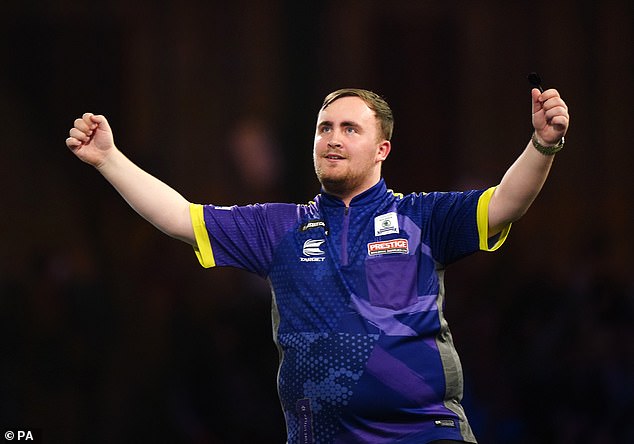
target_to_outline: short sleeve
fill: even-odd
[[[507,237],[510,226],[506,227],[502,233],[489,239],[488,232],[488,206],[495,187],[485,190],[475,190],[460,192],[449,192],[431,193],[424,197],[428,200],[424,211],[429,221],[429,240],[434,257],[439,263],[447,265],[479,250],[492,251],[500,247]]]
[[[478,200],[477,213],[477,221],[479,237],[479,248],[483,251],[494,251],[501,247],[505,241],[510,231],[511,223],[505,226],[501,233],[497,234],[496,236],[490,237],[488,233],[488,207],[492,196],[496,187],[491,187],[482,194]]]
[[[190,211],[196,243],[194,250],[199,261],[203,267],[228,266],[243,269],[265,277],[268,273],[275,249],[287,231],[297,224],[297,204],[261,204],[230,207],[192,204]]]
[[[197,204],[190,204],[190,214],[195,237],[196,244],[194,246],[195,253],[201,265],[206,268],[214,267],[216,265],[213,254],[209,237],[205,226],[204,215],[204,209],[203,205]]]

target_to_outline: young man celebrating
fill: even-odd
[[[547,178],[555,153],[562,148],[569,123],[568,108],[556,90],[532,90],[534,132],[530,142],[496,187],[485,190],[397,195],[387,189],[380,168],[390,153],[393,118],[388,104],[377,94],[361,89],[342,89],[327,96],[318,115],[313,152],[315,171],[323,189],[308,205],[277,203],[227,207],[191,204],[176,191],[136,166],[116,148],[106,117],[88,113],[76,120],[65,143],[81,160],[95,166],[137,212],[166,234],[191,244],[202,266],[233,266],[256,273],[268,280],[272,290],[274,340],[280,350],[279,393],[286,420],[289,443],[389,443],[476,442],[460,402],[462,397],[462,370],[444,314],[444,267],[478,250],[493,251],[503,243],[513,222],[525,214]]]

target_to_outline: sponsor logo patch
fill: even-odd
[[[456,426],[455,421],[451,419],[441,419],[439,420],[435,420],[434,423],[436,427],[446,427],[455,428]]]
[[[304,232],[311,229],[319,228],[323,228],[326,232],[327,234],[327,230],[325,222],[322,220],[315,219],[317,220],[311,220],[307,222],[300,226],[300,232]]]
[[[387,241],[381,241],[369,243],[367,246],[368,251],[368,255],[372,256],[386,254],[409,254],[408,239],[394,239]]]
[[[296,409],[298,420],[298,425],[300,430],[299,439],[301,444],[310,444],[314,443],[313,430],[313,416],[309,398],[304,398],[297,401],[296,405]]]
[[[321,245],[326,241],[322,239],[308,239],[303,245],[303,250],[302,250],[304,257],[300,257],[300,261],[305,262],[320,262],[325,260],[325,252],[321,249]]]
[[[381,236],[389,234],[399,234],[399,228],[397,214],[396,212],[391,212],[376,217],[374,220],[375,236]]]

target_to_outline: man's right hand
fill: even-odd
[[[79,158],[83,161],[93,166],[98,168],[102,165],[109,154],[115,147],[112,132],[106,118],[102,115],[95,115],[91,113],[84,113],[82,117],[74,120],[74,126],[69,132],[70,137],[66,138],[66,144],[71,151]]]
[[[190,204],[184,197],[163,182],[141,169],[116,148],[109,124],[104,116],[85,113],[82,117],[74,121],[74,127],[69,131],[70,136],[66,140],[66,145],[81,160],[95,167],[114,187],[134,210],[160,230],[168,235],[193,245],[197,245],[191,221]]]

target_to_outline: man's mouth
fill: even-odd
[[[342,160],[346,158],[338,154],[330,153],[325,156],[326,159],[335,160]]]

